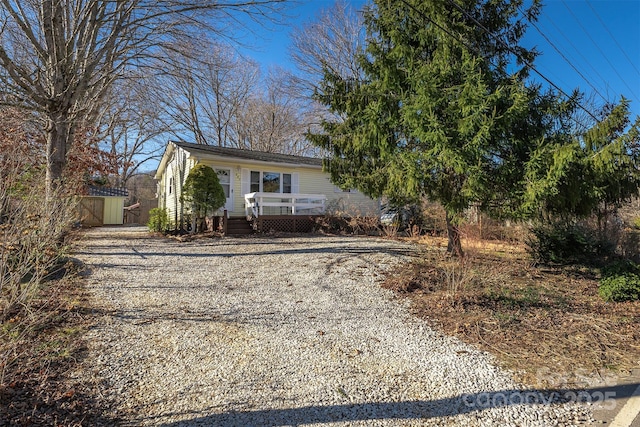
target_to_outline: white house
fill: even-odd
[[[323,214],[328,209],[346,215],[379,216],[380,203],[355,190],[342,190],[330,182],[328,173],[323,171],[322,160],[317,158],[254,151],[232,148],[202,145],[183,142],[169,142],[154,178],[158,181],[158,207],[167,209],[171,221],[179,221],[185,210],[180,201],[180,193],[190,170],[197,164],[206,164],[216,171],[227,198],[224,208],[229,218],[244,218],[251,221],[255,218],[312,215]]]

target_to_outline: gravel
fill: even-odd
[[[87,232],[75,254],[88,266],[87,281],[92,303],[101,315],[88,337],[89,349],[85,369],[104,386],[102,391],[108,410],[126,425],[194,426],[199,425],[234,426],[344,425],[371,426],[455,425],[460,426],[521,426],[576,425],[592,419],[587,407],[573,403],[548,403],[549,395],[520,388],[505,371],[497,367],[491,356],[429,327],[426,322],[412,316],[407,305],[379,286],[385,270],[416,255],[413,247],[399,242],[370,238],[317,236],[203,239],[183,242],[150,236],[144,228],[97,228]]]

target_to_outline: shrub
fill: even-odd
[[[317,217],[315,218],[316,226],[316,230],[326,234],[348,234],[352,232],[349,223],[349,219],[343,216],[338,215],[330,213],[327,213],[323,216]]]
[[[3,218],[0,222],[0,318],[4,319],[23,308],[29,307],[30,303],[41,291],[44,282],[61,268],[60,261],[67,253],[69,231],[76,220],[76,203],[70,198],[60,198],[45,202],[42,195],[30,195],[29,197],[14,201],[9,208],[3,207]],[[0,194],[1,199],[6,194]]]
[[[207,165],[199,164],[194,167],[189,173],[185,182],[180,198],[181,201],[191,208],[195,220],[196,232],[203,232],[204,224],[204,219],[210,212],[214,212],[223,207],[226,201],[226,196],[215,171]]]
[[[150,218],[147,224],[148,228],[152,231],[158,232],[162,232],[167,230],[169,223],[167,210],[164,208],[152,208],[149,213]]]
[[[528,251],[535,262],[546,264],[584,264],[589,265],[596,264],[605,257],[614,254],[616,244],[598,236],[598,232],[586,226],[570,223],[552,223],[554,224],[539,225],[532,228],[532,237],[527,240]]]
[[[50,200],[46,199],[44,185],[44,173],[41,168],[29,166],[30,158],[20,151],[21,145],[6,145],[0,152],[0,319],[6,319],[22,309],[29,309],[33,298],[37,297],[46,279],[52,276],[60,266],[60,261],[66,254],[69,232],[77,219],[76,201],[62,192],[61,188],[56,189],[50,196]]]
[[[602,269],[602,276],[598,292],[601,297],[606,301],[614,302],[629,301],[634,301],[640,299],[640,266],[630,261],[624,260],[612,264]]]

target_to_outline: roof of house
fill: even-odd
[[[318,158],[266,152],[256,151],[234,148],[213,146],[183,142],[174,142],[178,147],[195,154],[199,153],[241,159],[267,162],[291,164],[317,166],[322,166],[322,159]]]
[[[116,197],[128,197],[128,190],[125,188],[117,188],[94,186],[88,186],[88,195],[91,196]]]

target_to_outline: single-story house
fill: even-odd
[[[327,209],[348,215],[379,216],[380,203],[355,190],[342,190],[330,182],[329,174],[324,171],[322,160],[318,158],[255,151],[233,148],[203,145],[183,142],[169,142],[154,177],[158,182],[158,206],[167,210],[170,221],[179,222],[188,209],[180,203],[180,193],[190,170],[198,164],[208,165],[216,171],[227,198],[224,208],[228,218],[247,221],[272,219],[296,216],[306,216],[324,214]]]
[[[122,225],[123,223],[124,202],[128,195],[128,190],[124,188],[116,188],[96,186],[89,186],[86,191],[86,195],[84,195],[80,198],[79,209],[80,220],[83,226]]]

